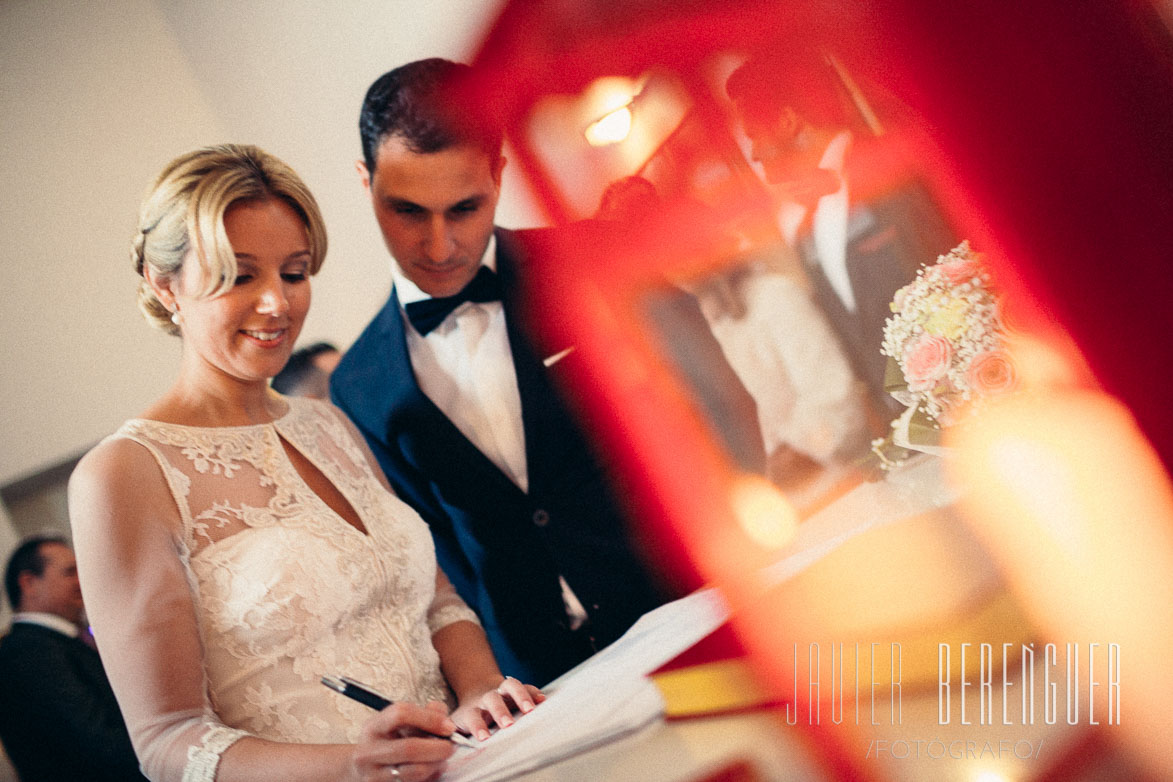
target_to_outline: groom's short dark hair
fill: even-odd
[[[368,88],[360,114],[359,125],[364,161],[369,172],[375,171],[375,158],[379,145],[388,137],[400,137],[412,151],[423,153],[437,152],[457,145],[468,144],[481,148],[495,161],[501,155],[503,132],[484,112],[476,111],[476,100],[470,100],[478,86],[471,66],[439,58],[429,58],[408,63],[383,74]]]
[[[726,93],[731,100],[739,105],[742,112],[767,122],[777,120],[785,106],[790,106],[806,120],[820,126],[833,127],[850,127],[858,121],[850,109],[849,99],[828,52],[816,47],[794,47],[781,51],[760,52],[751,56],[730,75],[726,82]]]

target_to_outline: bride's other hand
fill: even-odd
[[[489,738],[489,726],[495,724],[505,729],[514,723],[514,712],[529,713],[538,704],[545,700],[546,696],[536,687],[522,682],[512,677],[505,677],[495,689],[488,689],[463,700],[451,715],[451,719],[461,728],[479,740]]]
[[[416,731],[441,737],[452,734],[457,726],[447,715],[443,704],[430,702],[426,708],[408,703],[398,703],[381,710],[364,725],[361,738],[352,755],[352,778],[360,782],[425,782],[438,779],[445,769],[447,760],[454,751],[455,745],[446,739],[412,733]]]

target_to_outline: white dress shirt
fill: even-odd
[[[39,625],[73,638],[78,638],[80,634],[80,628],[72,622],[55,614],[40,612],[16,612],[12,618],[12,623],[21,622]]]
[[[404,275],[396,264],[391,269],[405,324],[406,341],[413,370],[420,389],[470,441],[524,492],[528,492],[528,474],[520,395],[506,326],[504,309],[501,301],[461,303],[439,326],[423,336],[411,324],[403,308],[409,303],[431,298]],[[578,628],[586,618],[585,609],[564,579],[560,577],[563,598],[572,629]],[[496,239],[492,236],[480,264],[496,272]]]
[[[836,135],[829,143],[820,160],[819,167],[839,174],[841,185],[836,192],[825,195],[818,200],[811,221],[811,231],[818,263],[832,288],[848,312],[855,312],[856,304],[847,269],[846,254],[848,230],[849,202],[848,185],[844,172],[846,156],[850,148],[852,138],[850,132],[845,131]],[[785,202],[778,209],[778,223],[783,235],[792,246],[796,243],[797,234],[807,210],[797,203]]]
[[[834,137],[825,151],[819,167],[836,172],[840,177],[841,187],[835,192],[819,198],[812,220],[812,232],[819,263],[831,286],[839,297],[847,311],[855,312],[856,303],[848,274],[846,254],[848,215],[848,184],[843,174],[846,155],[850,146],[851,136],[849,132],[842,132]]]
[[[466,302],[457,307],[440,325],[426,335],[420,335],[403,313],[408,348],[413,370],[420,388],[470,441],[523,491],[528,491],[528,477],[520,398],[502,302]],[[394,266],[392,272],[401,308],[409,303],[430,298]],[[496,239],[491,237],[481,263],[495,272],[496,260]]]

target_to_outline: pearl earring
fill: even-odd
[[[177,326],[181,326],[181,316],[177,308],[176,310],[171,313],[170,319],[173,324]]]

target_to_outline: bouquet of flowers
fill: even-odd
[[[965,241],[931,265],[920,268],[914,281],[899,290],[890,306],[894,314],[886,322],[881,353],[889,357],[885,388],[909,409],[893,423],[892,443],[906,449],[938,452],[941,427],[954,424],[988,397],[1010,392],[1018,385],[1017,371],[1005,348],[1006,331],[999,302],[981,258]],[[881,439],[873,448],[885,463],[883,447],[887,441]]]

